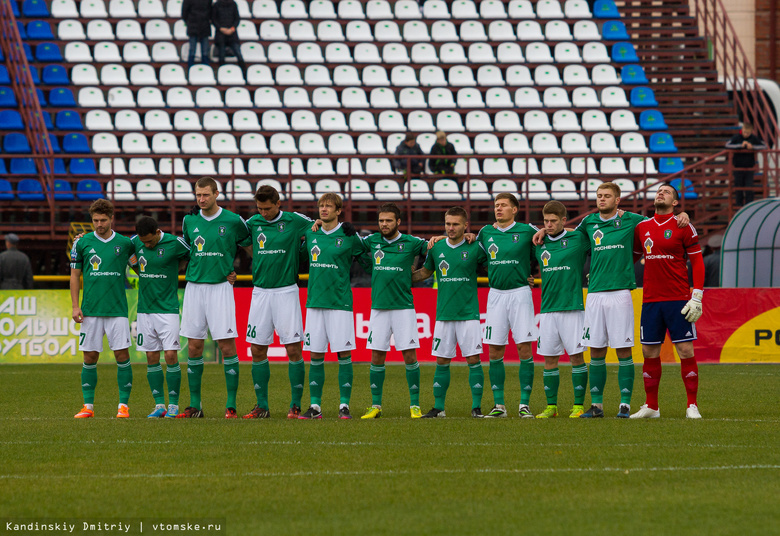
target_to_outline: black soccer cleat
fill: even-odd
[[[202,409],[197,409],[193,407],[186,407],[184,411],[178,414],[176,418],[180,419],[183,418],[204,418],[204,413]]]
[[[476,407],[478,408],[473,408],[471,411],[471,416],[474,418],[483,418],[484,416],[481,411],[481,407]]]
[[[580,416],[580,418],[603,418],[604,414],[603,409],[597,407],[592,405],[587,411]]]
[[[445,411],[443,410],[439,410],[435,408],[432,408],[428,413],[424,414],[421,418],[445,418],[446,416]]]

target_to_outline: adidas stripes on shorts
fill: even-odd
[[[487,302],[484,343],[491,345],[503,346],[508,344],[510,328],[516,344],[537,340],[537,335],[531,290],[527,285],[516,289],[508,290],[490,289]]]
[[[544,356],[561,356],[565,352],[570,356],[574,354],[582,353],[585,349],[582,338],[584,318],[584,311],[561,311],[557,312],[543,313],[540,316],[539,335],[537,349],[538,354]]]
[[[610,291],[588,293],[586,301],[584,327],[582,336],[583,340],[583,345],[592,348],[629,348],[634,346],[634,310],[630,290],[616,290]]]
[[[369,335],[366,349],[388,352],[391,347],[391,336],[394,347],[399,351],[420,347],[417,326],[416,313],[414,309],[387,310],[372,309],[369,324]]]
[[[463,358],[475,355],[481,355],[483,350],[482,341],[482,332],[479,320],[469,320],[465,321],[436,321],[433,334],[432,351],[432,356],[448,359],[456,358],[456,346],[460,348]]]
[[[81,325],[79,340],[79,350],[86,352],[103,352],[103,336],[107,336],[109,347],[113,352],[131,347],[130,331],[129,322],[127,317],[98,317],[84,316]]]
[[[235,303],[232,285],[226,281],[218,284],[203,284],[187,282],[182,305],[182,313],[180,333],[183,338],[205,340],[209,331],[214,341],[237,338]]]
[[[330,344],[330,351],[335,353],[355,350],[355,333],[353,311],[313,308],[307,308],[303,350],[317,353],[326,353]]]
[[[138,313],[136,325],[136,351],[149,352],[172,350],[181,350],[179,335],[180,329],[180,320],[178,314],[145,313]]]
[[[255,287],[253,289],[250,309],[249,313],[246,339],[248,343],[264,346],[272,345],[274,338],[274,330],[279,335],[280,343],[285,345],[303,341],[303,324],[298,285],[291,285],[285,287],[270,289]]]

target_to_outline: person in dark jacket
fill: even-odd
[[[215,42],[218,52],[219,64],[224,66],[225,58],[226,48],[230,48],[235,56],[240,67],[246,73],[246,65],[243,59],[240,49],[240,42],[237,33],[237,28],[240,22],[240,18],[237,5],[234,0],[217,0],[214,4],[212,10],[212,23],[216,30]]]
[[[447,134],[439,130],[436,134],[436,141],[431,148],[430,153],[429,166],[432,173],[450,175],[454,174],[456,159],[450,159],[438,158],[441,156],[458,155],[457,151],[451,143],[447,142]]]
[[[31,265],[29,257],[25,254],[17,249],[19,238],[16,234],[10,233],[5,236],[6,251],[0,253],[0,289],[31,289],[33,286],[33,277]]]
[[[735,197],[736,203],[739,206],[752,202],[754,198],[754,191],[743,191],[742,188],[752,188],[754,184],[754,169],[756,165],[755,151],[765,149],[766,147],[762,140],[753,133],[753,127],[751,123],[743,122],[742,132],[732,137],[726,145],[726,148],[741,151],[733,154],[733,184],[737,189]]]
[[[184,0],[182,6],[182,19],[186,26],[189,39],[189,46],[188,67],[194,66],[195,60],[195,54],[196,46],[200,43],[201,63],[205,64],[209,64],[209,38],[211,34],[211,0]]]
[[[408,133],[405,140],[397,146],[395,154],[400,156],[419,155],[425,155],[416,140],[416,136],[412,133]],[[412,158],[411,161],[411,172],[414,176],[423,173],[423,159]],[[405,173],[407,170],[407,159],[394,159],[392,162],[395,171]]]

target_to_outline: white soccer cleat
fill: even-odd
[[[636,413],[630,415],[630,419],[651,418],[660,418],[660,410],[651,409],[647,404],[643,404],[640,408]]]
[[[690,404],[686,410],[686,417],[689,419],[701,419],[702,417],[696,404]]]

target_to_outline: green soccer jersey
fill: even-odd
[[[528,285],[527,279],[530,275],[533,250],[532,238],[538,229],[534,226],[518,222],[514,222],[511,226],[505,229],[496,229],[492,225],[483,227],[478,234],[477,240],[487,255],[487,268],[490,287],[502,290],[516,289]]]
[[[220,207],[215,215],[206,218],[201,213],[185,216],[183,223],[183,237],[185,241],[191,248],[191,255],[186,274],[186,281],[204,284],[216,284],[225,282],[228,275],[234,270],[233,265],[238,246],[248,246],[250,242],[249,231],[246,224],[242,218],[236,214]]]
[[[427,241],[410,235],[400,234],[393,240],[386,240],[381,233],[374,233],[364,240],[367,250],[364,256],[371,266],[372,303],[370,308],[383,310],[414,309],[411,289],[412,281],[412,268],[417,256],[424,255],[427,250]]]
[[[589,281],[589,292],[600,292],[627,289],[631,290],[636,288],[633,258],[633,250],[634,230],[637,224],[645,219],[642,215],[624,211],[622,217],[616,215],[608,220],[604,221],[598,213],[591,214],[582,220],[576,229],[590,240],[591,248],[591,259]]]
[[[348,236],[343,232],[341,223],[331,231],[325,231],[321,228],[315,232],[306,230],[306,239],[302,246],[309,258],[309,277],[306,307],[311,308],[330,309],[352,311],[353,300],[350,282],[350,273],[353,257],[360,257],[365,251],[365,245],[358,235]]]
[[[128,317],[128,308],[125,290],[125,276],[126,268],[135,251],[131,239],[112,231],[111,238],[103,240],[92,232],[86,234],[74,243],[71,252],[71,268],[82,270],[84,285],[81,304],[81,309],[84,316],[97,317]]]
[[[254,286],[267,289],[284,287],[296,284],[299,267],[301,238],[312,226],[313,220],[296,212],[286,212],[280,211],[276,218],[269,222],[258,214],[248,220],[247,225],[250,231],[253,251],[252,269]]]
[[[150,249],[145,247],[137,235],[132,237],[135,254],[135,261],[132,265],[137,267],[139,279],[137,313],[179,314],[178,285],[178,276],[180,260],[189,258],[190,248],[182,238],[161,231],[161,237],[156,246]]]
[[[450,245],[448,239],[438,241],[428,253],[425,263],[425,268],[436,272],[438,284],[436,321],[455,321],[476,320],[480,319],[477,289],[477,271],[478,265],[487,263],[487,255],[477,241],[469,245],[463,238],[457,245]]]
[[[582,273],[586,257],[590,247],[590,242],[580,233],[564,231],[556,237],[547,236],[541,246],[535,246],[536,258],[540,265],[542,284],[542,294],[541,313],[547,313],[561,311],[575,311],[584,310]]]

